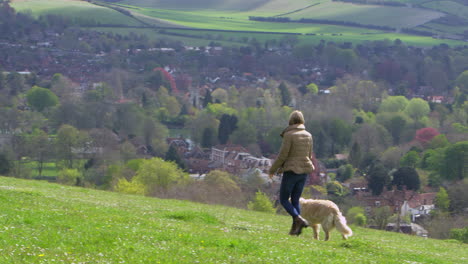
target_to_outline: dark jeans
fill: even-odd
[[[300,215],[300,207],[299,200],[303,191],[303,189],[307,179],[307,174],[297,174],[291,171],[283,172],[282,182],[280,188],[280,202],[287,212],[293,217]],[[288,200],[291,199],[291,201]]]

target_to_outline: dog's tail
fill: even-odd
[[[348,227],[346,219],[341,213],[336,213],[338,214],[334,215],[334,223],[336,228],[342,235],[344,239],[346,239],[351,236],[352,236],[353,233],[351,229]]]

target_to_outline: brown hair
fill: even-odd
[[[305,123],[303,115],[301,111],[296,110],[291,113],[289,119],[289,125],[302,124],[304,124]]]

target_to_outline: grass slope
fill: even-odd
[[[63,186],[42,182],[0,177],[0,263],[46,263],[55,262],[80,263],[288,263],[466,263],[468,259],[468,246],[457,242],[428,239],[393,233],[353,227],[355,234],[349,241],[343,241],[337,232],[333,231],[331,241],[325,242],[312,240],[311,229],[306,229],[301,237],[291,237],[287,235],[290,217],[224,207],[199,204],[183,201],[158,199]]]
[[[88,21],[103,24],[121,25],[132,26],[138,26],[142,25],[138,21],[112,9],[100,6],[94,5],[88,2],[79,0],[13,0],[11,6],[18,12],[29,12],[36,17],[49,14],[62,15],[68,18],[78,20],[84,22]]]
[[[373,25],[410,28],[426,23],[429,21],[439,18],[444,15],[443,13],[419,8],[398,7],[394,7],[374,5],[362,5],[339,2],[335,2],[329,1],[322,1],[322,3],[310,7],[298,12],[285,16],[294,19],[307,18],[340,21],[346,21],[369,25]]]

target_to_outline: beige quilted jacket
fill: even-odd
[[[305,130],[305,126],[302,124],[295,124],[287,127],[281,135],[283,138],[282,144],[277,158],[271,167],[268,173],[273,174],[277,172],[281,172],[292,171],[297,174],[310,173],[315,169],[311,160],[313,144],[312,135]]]

